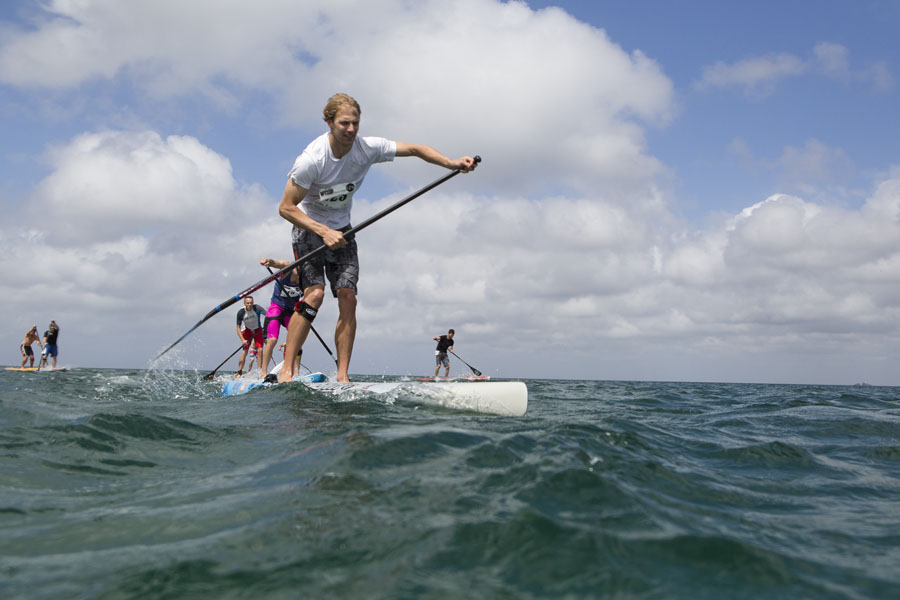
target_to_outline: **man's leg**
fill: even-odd
[[[301,317],[292,319],[289,325],[287,333],[285,349],[285,358],[278,376],[278,383],[289,382],[296,374],[294,367],[293,362],[289,357],[296,354],[296,352],[304,343],[309,331],[310,325],[309,321]]]
[[[267,373],[269,368],[269,364],[272,359],[272,355],[275,347],[277,343],[277,338],[269,337],[266,341],[263,350],[262,369],[264,373],[263,376]]]
[[[298,374],[295,365],[295,361],[291,358],[296,356],[299,350],[303,345],[310,329],[311,321],[301,314],[294,314],[289,321],[285,350],[285,359],[278,377],[278,383],[291,381],[293,377]],[[324,296],[324,285],[317,285],[304,289],[304,302],[316,310],[321,306]]]
[[[339,316],[335,332],[335,341],[338,362],[337,381],[342,382],[349,382],[348,371],[354,343],[357,323],[356,316],[357,298],[354,290],[347,288],[338,288],[338,294]]]
[[[245,361],[249,351],[249,344],[245,343],[243,347],[239,359],[238,372],[238,376],[242,375],[244,369]]]
[[[241,334],[243,341],[243,345],[241,353],[239,359],[238,372],[238,376],[243,376],[245,362],[249,351],[250,345],[250,338],[248,338],[248,334],[247,330],[242,330]]]
[[[265,334],[263,328],[260,328],[254,337],[254,344],[256,348],[256,357],[257,369],[259,378],[265,377],[267,367],[267,363],[263,364],[263,359],[265,351]]]
[[[280,334],[282,308],[273,303],[269,308],[266,315],[265,326],[265,334],[266,338],[263,350],[262,376],[265,377],[269,369],[270,360],[274,360],[272,356]]]
[[[301,360],[300,355],[296,356],[295,356],[293,360],[294,364],[293,368],[295,373],[299,373],[300,366],[301,364]],[[302,352],[302,350],[299,351]]]

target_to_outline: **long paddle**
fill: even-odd
[[[312,326],[310,326],[312,331],[319,340],[328,353],[334,361],[337,366],[338,362],[336,358],[324,340]]]
[[[310,323],[310,329],[315,335],[332,358],[337,365],[338,363],[336,358],[333,354],[331,350],[323,339],[318,333]],[[269,266],[264,267],[271,273],[275,274]]]
[[[457,358],[465,364],[471,369],[475,376],[482,376],[481,372],[470,365],[460,357],[454,352],[449,353],[451,354]]]
[[[208,380],[212,379],[215,374],[218,370],[220,368],[229,360],[243,348],[244,348],[244,344],[241,344],[240,346],[216,367],[213,371],[203,377],[202,380]]]
[[[154,361],[160,358],[210,318],[216,314],[271,282],[278,277],[302,263],[325,251],[327,246],[323,245],[302,256],[289,265],[224,301],[213,309],[178,339],[155,357]],[[460,173],[461,169],[457,169],[438,179],[366,220],[356,227],[344,232],[343,237],[348,240],[360,231],[408,203]],[[481,161],[480,156],[475,156],[473,160],[477,163]]]

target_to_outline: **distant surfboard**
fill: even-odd
[[[438,382],[461,381],[490,381],[490,376],[482,375],[478,376],[472,375],[461,375],[463,376],[443,377],[435,377],[417,378],[416,381],[427,382]]]

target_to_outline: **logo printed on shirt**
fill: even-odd
[[[356,188],[355,183],[351,182],[344,184],[337,184],[325,189],[320,189],[318,203],[319,205],[329,209],[337,209],[344,208],[351,199]]]
[[[294,298],[301,297],[302,291],[298,285],[283,284],[281,287],[280,297]]]

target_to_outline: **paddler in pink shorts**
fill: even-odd
[[[302,297],[302,291],[296,269],[292,269],[288,275],[276,279],[270,304],[265,316],[265,325],[266,339],[263,351],[261,366],[264,377],[267,370],[280,334],[280,327],[287,329],[296,304]],[[280,269],[287,267],[292,261],[261,258],[259,263],[264,266]],[[299,357],[294,357],[295,364],[293,370],[296,374],[299,369]]]

